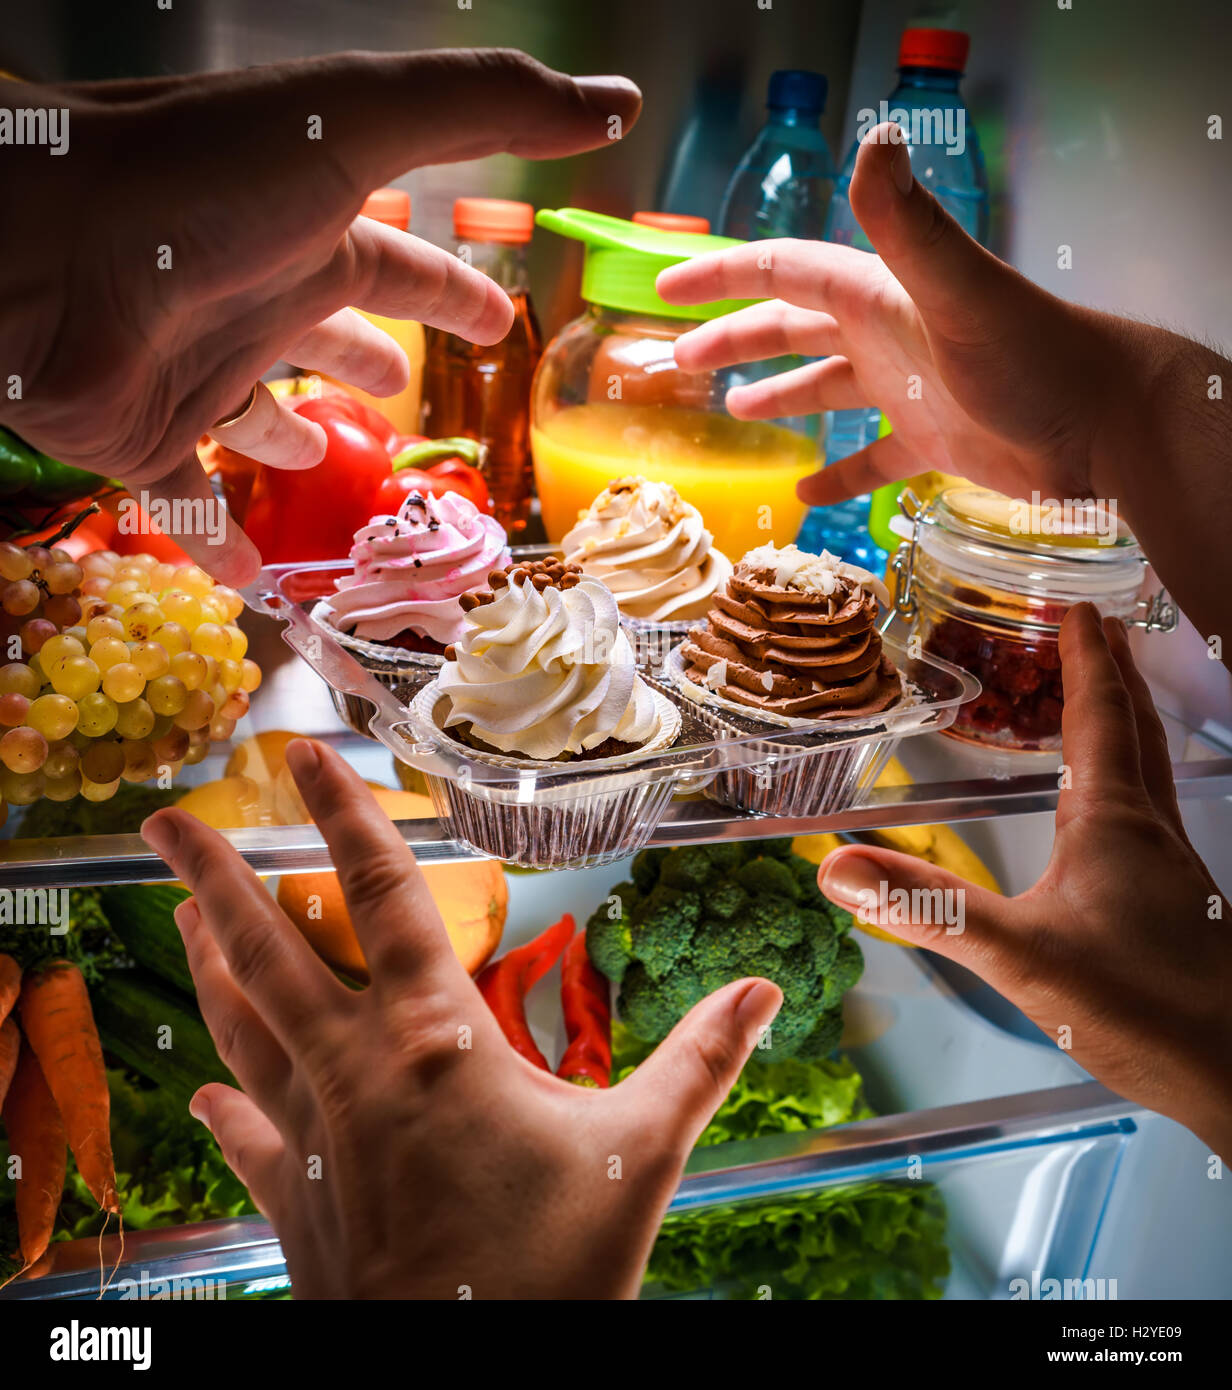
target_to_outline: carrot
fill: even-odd
[[[16,1184],[16,1204],[21,1252],[26,1268],[38,1261],[48,1249],[66,1178],[67,1152],[64,1123],[32,1048],[27,1043],[21,1047],[15,1071],[2,1108],[10,1153],[21,1160],[21,1172]]]
[[[13,957],[0,953],[0,1021],[4,1020],[9,1014],[17,1000],[20,992],[22,969]]]
[[[102,1209],[119,1211],[109,1128],[110,1099],[101,1048],[84,980],[74,964],[61,960],[43,970],[26,974],[19,1002],[22,1027],[39,1063],[64,1120],[68,1141],[82,1178]]]
[[[14,1073],[20,1048],[21,1037],[15,1021],[10,1017],[0,1022],[0,1106],[2,1106]]]

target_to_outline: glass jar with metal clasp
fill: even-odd
[[[947,735],[967,742],[1010,752],[1052,752],[1060,749],[1063,698],[1058,641],[1060,625],[1071,605],[1091,601],[1103,614],[1152,631],[1173,631],[1178,614],[1164,589],[1143,596],[1147,562],[1137,542],[1121,524],[1113,507],[1099,502],[1020,501],[986,489],[965,485],[948,488],[925,505],[908,489],[899,498],[901,513],[890,526],[903,539],[891,563],[896,580],[895,609],[925,651],[972,672],[982,683],[981,694],[961,708]]]

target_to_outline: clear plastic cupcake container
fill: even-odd
[[[439,816],[454,839],[500,859],[528,867],[559,868],[599,864],[633,853],[650,841],[674,794],[702,791],[720,803],[749,814],[804,820],[836,815],[859,804],[900,739],[949,727],[959,707],[979,694],[979,683],[965,672],[928,654],[912,656],[897,642],[885,638],[885,649],[906,680],[910,700],[874,716],[808,721],[760,717],[694,686],[691,694],[672,674],[680,668],[679,653],[669,654],[665,667],[642,666],[643,676],[655,695],[661,718],[659,735],[639,751],[612,759],[541,762],[475,750],[440,727],[434,666],[407,662],[394,689],[382,681],[311,610],[320,592],[308,596],[301,578],[284,566],[269,568],[244,595],[251,607],[285,621],[284,640],[314,668],[366,733],[382,742],[402,765],[424,776]]]
[[[656,623],[622,616],[621,624],[628,637],[638,665],[660,675],[665,674],[668,657],[673,649],[682,642],[690,630],[697,625],[698,619],[669,623]]]
[[[434,680],[420,690],[409,707],[420,736],[452,744],[460,764],[447,776],[424,772],[439,818],[449,821],[456,837],[502,860],[529,867],[575,867],[605,863],[633,852],[647,841],[675,790],[677,778],[672,765],[653,765],[644,759],[671,747],[681,730],[680,710],[662,692],[652,690],[659,722],[658,733],[634,754],[575,762],[574,776],[563,782],[551,777],[570,765],[487,753],[456,741],[440,725],[450,703]],[[479,781],[467,763],[513,772],[518,780],[503,782]]]
[[[332,622],[332,608],[325,599],[314,605],[310,617],[321,625],[386,689],[393,691],[406,682],[410,676],[425,670],[435,671],[444,663],[442,654],[414,652],[365,640],[339,630]],[[374,711],[372,703],[362,697],[343,693],[330,685],[331,701],[344,723],[354,731],[367,736],[369,723]]]
[[[744,757],[721,767],[708,789],[708,795],[721,804],[753,814],[793,818],[817,818],[852,809],[860,804],[904,735],[937,726],[939,684],[975,682],[963,672],[927,658],[911,659],[905,649],[886,639],[883,647],[900,671],[904,693],[899,704],[874,715],[820,719],[798,719],[750,709],[690,681],[685,674],[682,653],[674,649],[666,662],[668,681],[693,706],[694,714],[720,740],[742,739]],[[947,725],[956,709],[949,707]],[[953,680],[937,681],[952,673]]]

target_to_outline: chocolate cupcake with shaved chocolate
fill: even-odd
[[[818,556],[791,545],[780,549],[771,544],[749,551],[735,568],[724,592],[716,593],[704,626],[693,629],[680,650],[685,679],[755,713],[806,719],[869,716],[890,708],[902,698],[902,685],[897,669],[883,651],[877,624],[880,603],[889,604],[889,595],[879,578],[824,551]]]

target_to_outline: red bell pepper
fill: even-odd
[[[484,446],[473,440],[463,437],[429,440],[403,436],[411,441],[397,451],[392,462],[392,475],[383,482],[376,495],[373,513],[397,513],[406,497],[413,492],[436,496],[452,491],[467,497],[481,510],[491,513],[492,503],[488,487],[479,467],[484,453]]]
[[[510,1044],[518,1053],[540,1069],[550,1072],[551,1068],[533,1040],[525,1014],[525,999],[530,990],[554,965],[575,933],[575,923],[571,914],[566,914],[531,943],[512,950],[485,968],[476,979],[476,984]]]
[[[556,1073],[558,1077],[580,1085],[604,1088],[610,1087],[612,1062],[610,985],[607,979],[592,964],[587,953],[585,932],[579,932],[564,953],[561,970],[561,999],[568,1043]]]
[[[308,470],[275,469],[264,465],[259,468],[244,519],[244,527],[266,563],[336,559],[348,555],[355,533],[375,515],[374,499],[383,482],[391,475],[391,461],[382,443],[369,429],[355,421],[355,410],[360,404],[349,398],[332,396],[306,399],[294,405],[295,412],[323,427],[328,445],[321,463]]]

